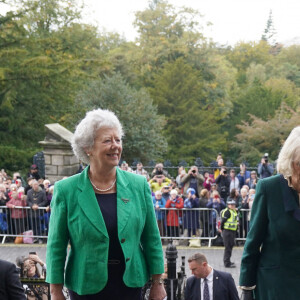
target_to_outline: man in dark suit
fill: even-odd
[[[187,279],[187,282],[185,290],[185,300],[200,300],[198,299],[207,300],[239,300],[237,289],[233,279],[230,273],[218,271],[209,266],[206,257],[200,253],[196,253],[188,259],[189,267],[193,275]]]
[[[0,259],[0,299],[3,300],[26,300],[23,287],[22,286],[20,281],[18,272],[15,265],[14,264]]]

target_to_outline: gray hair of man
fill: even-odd
[[[78,157],[77,158],[87,164],[89,164],[90,161],[86,151],[91,149],[93,147],[96,136],[98,130],[102,128],[112,128],[117,130],[121,138],[122,138],[124,134],[122,126],[118,118],[112,111],[99,109],[96,109],[91,111],[87,112],[85,118],[81,120],[77,126],[71,142],[74,154]]]
[[[195,254],[188,258],[188,263],[192,263],[190,262],[195,261],[199,264],[204,263],[202,262],[206,262],[207,264],[207,259],[205,255],[201,253],[195,253]]]
[[[293,169],[292,164],[300,155],[300,126],[298,126],[293,129],[284,143],[279,154],[277,162],[277,171],[285,177],[290,177],[293,173]]]

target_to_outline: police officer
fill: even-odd
[[[236,204],[234,200],[229,200],[227,203],[228,207],[221,212],[221,227],[224,244],[225,247],[223,260],[226,268],[233,268],[235,267],[234,263],[230,261],[231,256],[237,229],[238,225],[238,214],[236,208]]]

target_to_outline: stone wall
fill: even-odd
[[[46,124],[46,136],[44,141],[38,143],[43,146],[44,150],[43,150],[45,161],[45,177],[51,181],[51,183],[62,179],[62,178],[71,176],[75,174],[79,168],[79,161],[73,153],[71,146],[71,141],[73,134],[68,130],[59,124],[55,123],[56,124]]]

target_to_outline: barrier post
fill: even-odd
[[[176,260],[178,256],[178,252],[176,246],[174,245],[172,240],[170,240],[168,245],[166,249],[166,255],[168,272],[167,285],[167,299],[170,300],[177,300],[176,292],[177,290],[178,280],[176,277]]]

